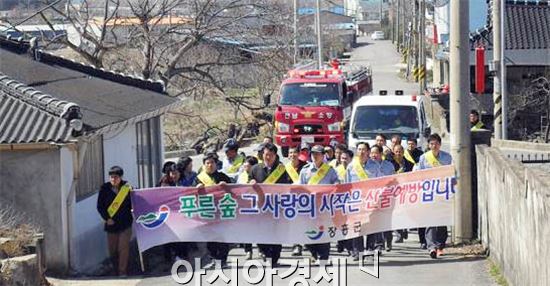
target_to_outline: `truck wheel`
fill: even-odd
[[[289,147],[288,146],[285,146],[281,147],[282,156],[285,158],[288,157],[289,149]]]

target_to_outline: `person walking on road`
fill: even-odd
[[[256,165],[251,170],[249,183],[254,185],[258,183],[271,184],[291,184],[292,182],[283,164],[279,160],[277,155],[278,149],[274,144],[267,143],[263,145],[263,162]],[[282,245],[278,244],[258,244],[259,249],[264,256],[264,260],[273,267],[277,267],[282,248]]]
[[[370,172],[368,168],[371,163],[369,158],[370,152],[370,145],[366,142],[359,142],[356,146],[356,156],[348,166],[346,172],[346,183],[362,181],[369,179],[369,178],[375,174],[369,174]],[[362,252],[365,250],[364,241],[364,236],[360,236],[355,238],[348,240],[346,242],[352,250],[352,256],[354,261],[358,261]]]
[[[425,153],[421,156],[418,163],[413,170],[422,170],[452,164],[452,158],[450,154],[441,150],[441,138],[437,133],[429,135],[428,140],[428,145],[430,150]],[[446,226],[433,226],[426,228],[425,234],[426,242],[430,257],[434,259],[443,254],[443,251],[448,235]]]
[[[298,184],[308,185],[329,184],[338,184],[340,181],[336,172],[328,163],[325,163],[325,149],[320,145],[316,145],[312,147],[311,152],[312,162],[303,167],[300,173]],[[320,244],[312,244],[306,245],[312,254],[314,260],[318,260],[320,266],[325,266],[329,258],[330,248],[330,243],[322,243]]]
[[[372,173],[372,178],[387,176],[395,174],[394,166],[390,161],[382,159],[383,153],[382,155],[383,149],[378,145],[376,145],[371,148],[370,153],[371,161],[373,166],[369,168]],[[377,233],[367,236],[367,245],[369,250],[373,250],[380,253],[384,249],[388,252],[392,250],[392,245],[393,235],[391,230],[385,232]],[[384,240],[386,243],[386,247],[384,247]]]
[[[203,167],[201,173],[198,174],[197,179],[198,183],[196,187],[200,189],[201,188],[217,185],[222,185],[231,183],[231,179],[224,173],[217,170],[218,157],[216,153],[207,153],[203,159]],[[207,242],[207,247],[213,260],[209,265],[205,266],[206,269],[218,268],[219,269],[227,267],[227,259],[230,248],[230,244],[221,242]]]
[[[128,182],[123,180],[124,170],[118,166],[112,166],[108,172],[109,178],[109,182],[104,183],[101,187],[98,196],[97,209],[104,222],[104,229],[107,234],[108,249],[113,266],[117,275],[124,277],[128,275],[128,265],[130,245],[130,241],[132,234],[132,225],[133,221],[130,194],[132,187]]]

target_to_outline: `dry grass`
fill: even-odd
[[[218,95],[206,95],[202,97],[194,99],[189,98],[187,104],[179,110],[165,115],[164,128],[165,138],[164,142],[168,149],[189,148],[191,143],[197,138],[201,137],[207,130],[210,135],[217,135],[221,133],[225,133],[231,124],[240,125],[245,125],[253,120],[252,112],[244,107],[238,108],[230,104]],[[256,103],[260,103],[260,96],[254,92],[243,93],[242,91],[234,91],[239,96],[245,94],[248,102]],[[262,129],[260,135],[268,135],[268,131]]]
[[[8,238],[10,241],[1,245],[0,248],[0,252],[4,253],[7,257],[14,257],[28,254],[27,247],[33,243],[34,236],[40,232],[40,228],[35,225],[29,217],[29,216],[22,212],[15,210],[12,206],[6,202],[0,201],[0,238]]]

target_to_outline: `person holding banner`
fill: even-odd
[[[253,156],[247,156],[243,165],[241,172],[238,177],[237,182],[239,184],[248,184],[250,175],[249,175],[253,166],[254,166],[259,163],[258,162],[257,158]],[[253,255],[253,249],[252,244],[243,244],[243,247],[245,251],[245,255],[247,260],[251,260]]]
[[[254,166],[258,163],[258,159],[254,156],[247,156],[243,164],[243,167],[237,179],[237,184],[248,184],[249,180],[249,175],[252,168]]]
[[[293,183],[299,182],[299,176],[300,172],[306,163],[299,159],[299,151],[297,147],[290,147],[288,155],[289,162],[285,166],[286,171]],[[302,245],[296,243],[293,247],[292,256],[302,256]]]
[[[342,150],[338,157],[340,162],[338,163],[337,167],[333,167],[338,175],[340,182],[346,182],[346,170],[349,165],[352,161],[354,157],[353,151],[347,149],[346,145],[340,144],[335,148],[341,147],[346,148]],[[342,240],[337,242],[337,252],[342,253],[345,248],[350,256],[353,251],[353,248],[351,244],[351,241],[347,240]]]
[[[329,164],[324,162],[326,150],[320,145],[316,145],[312,147],[311,152],[312,162],[303,167],[300,173],[298,184],[308,185],[329,184],[338,184],[340,181],[336,172]],[[314,259],[315,260],[319,259],[319,265],[323,266],[326,265],[329,257],[330,247],[330,243],[323,243],[321,244],[310,244],[305,246],[310,250]]]
[[[274,144],[266,143],[263,150],[263,162],[253,167],[250,174],[250,184],[264,183],[265,184],[291,184],[292,181],[283,164],[279,160],[277,155],[278,149]],[[272,244],[258,244],[260,251],[264,256],[264,260],[271,264],[274,268],[278,263],[283,245]]]
[[[430,150],[425,153],[420,157],[419,161],[414,170],[422,170],[452,164],[452,158],[450,154],[441,150],[441,138],[436,132],[428,137],[428,146]],[[443,251],[448,235],[446,226],[435,226],[426,228],[425,237],[430,257],[434,259],[443,254]]]
[[[227,176],[231,178],[231,183],[236,182],[237,178],[240,173],[241,167],[245,160],[245,156],[238,153],[238,149],[239,147],[238,143],[235,139],[231,138],[226,141],[224,146],[224,150],[226,157],[222,162],[222,172],[226,174]]]
[[[408,138],[407,141],[407,149],[405,150],[404,157],[407,161],[411,162],[414,166],[414,164],[418,163],[420,156],[424,153],[418,148],[417,147],[417,140],[414,138]]]
[[[104,222],[104,229],[107,233],[108,247],[112,264],[115,269],[117,275],[124,277],[128,275],[127,269],[128,265],[130,242],[132,234],[132,222],[133,222],[131,201],[129,193],[133,189],[127,181],[121,180],[124,173],[122,168],[118,166],[112,166],[109,171],[109,182],[104,183],[101,187],[98,196],[97,209]]]
[[[410,172],[413,170],[414,164],[404,158],[404,149],[402,145],[398,144],[393,144],[393,136],[392,138],[393,152],[393,156],[391,161],[394,166],[395,173],[401,173]],[[408,233],[407,229],[396,230],[397,236],[396,243],[403,243],[403,240],[408,238]]]
[[[393,164],[395,172],[396,173],[402,173],[409,172],[413,170],[414,164],[404,158],[404,149],[402,145],[395,145],[393,148],[393,158],[389,161]]]
[[[378,145],[376,145],[371,148],[370,153],[371,160],[373,167],[369,169],[371,169],[372,174],[371,178],[387,176],[395,174],[394,165],[390,163],[391,157],[387,160],[382,160],[383,154],[383,148]],[[367,247],[371,250],[379,251],[384,248],[384,239],[387,246],[385,249],[389,252],[392,248],[393,235],[391,230],[380,233],[377,233],[367,236]],[[380,241],[382,245],[380,246]]]
[[[201,173],[198,174],[197,179],[197,187],[202,188],[218,184],[222,185],[226,183],[231,183],[231,179],[225,174],[217,170],[218,156],[214,153],[207,153],[203,159],[203,167]],[[207,249],[209,250],[210,254],[214,260],[210,265],[205,266],[206,269],[218,268],[223,268],[227,267],[227,258],[230,248],[230,243],[212,242],[207,242]]]
[[[369,173],[372,168],[372,163],[369,159],[370,153],[370,145],[366,142],[359,142],[356,146],[356,156],[348,166],[346,172],[346,182],[348,183],[362,181],[369,179]],[[360,253],[365,250],[364,243],[364,236],[360,236],[346,241],[352,250],[352,256],[354,261],[358,261]]]

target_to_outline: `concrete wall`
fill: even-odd
[[[484,246],[488,248],[491,258],[497,262],[505,277],[511,285],[550,285],[550,249],[548,245],[550,235],[550,174],[535,168],[527,168],[517,161],[506,159],[498,148],[479,144],[476,148],[477,159],[478,193],[480,222],[479,235]],[[536,146],[521,145],[522,149],[537,148]]]
[[[108,252],[106,234],[103,229],[103,222],[96,209],[97,198],[98,194],[95,194],[74,204],[74,197],[72,198],[74,206],[71,211],[71,260],[71,266],[76,272],[87,274],[92,274],[108,256]],[[124,170],[124,179],[129,181],[132,185],[137,186],[138,182],[136,127],[133,124],[123,129],[109,133],[103,135],[104,165],[104,181],[108,181],[108,176],[107,172],[111,166],[116,165],[121,166]]]
[[[120,131],[116,131],[103,135],[104,163],[105,177],[105,181],[109,180],[107,172],[111,166],[118,165],[124,169],[124,179],[128,181],[134,186],[138,185],[137,149],[136,128],[133,124]]]
[[[106,234],[103,230],[103,222],[96,210],[97,197],[97,193],[79,202],[73,210],[73,227],[71,231],[72,240],[73,244],[71,250],[72,262],[72,266],[78,273],[93,273],[108,256],[108,252]]]
[[[46,262],[49,269],[66,269],[68,253],[62,229],[63,223],[61,208],[63,200],[61,195],[60,158],[60,149],[44,149],[42,150],[0,151],[0,199],[5,200],[13,205],[16,209],[24,212],[41,227],[45,235]]]

